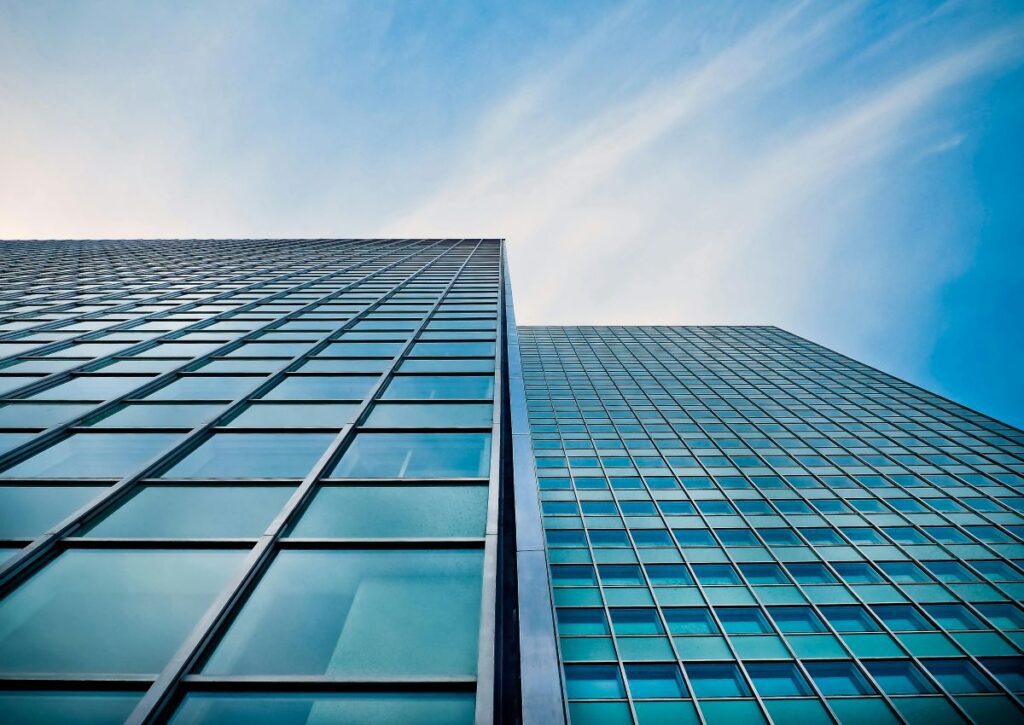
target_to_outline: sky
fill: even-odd
[[[501,237],[506,238],[520,324],[775,324],[1020,427],[1024,420],[1024,1],[706,1],[702,2],[367,0],[360,2],[166,2],[0,1],[0,238]]]

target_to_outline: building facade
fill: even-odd
[[[0,279],[0,619],[0,723],[476,723],[901,722],[1020,721],[1024,715],[1024,433],[773,327],[518,327],[502,241],[482,239],[6,242]]]

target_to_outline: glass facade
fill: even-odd
[[[1024,722],[1024,433],[778,329],[767,327],[517,327],[501,240],[314,240],[4,242],[0,286],[0,723],[551,723],[962,722]]]
[[[496,499],[502,357],[502,258],[499,240],[309,240],[197,242],[70,242],[6,243],[0,302],[0,538],[0,723],[231,722],[469,723],[493,709],[496,537],[488,525]]]
[[[891,722],[1021,722],[1024,674],[1024,433],[773,327],[519,327],[518,342],[565,696],[572,723]]]

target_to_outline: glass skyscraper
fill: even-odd
[[[506,723],[1011,722],[1024,720],[1024,433],[779,329],[768,327],[518,327],[501,240],[313,240],[5,242],[0,280],[0,634],[0,723]]]

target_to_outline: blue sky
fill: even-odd
[[[0,5],[0,229],[1,237],[502,236],[509,240],[518,315],[527,324],[776,324],[1020,426],[1024,418],[1024,2],[601,2],[258,2],[7,2]]]

